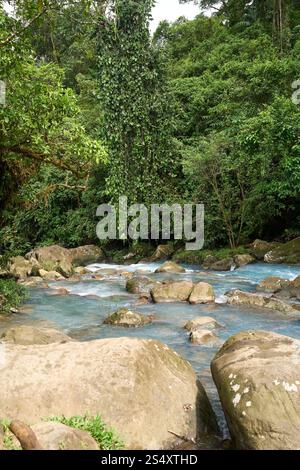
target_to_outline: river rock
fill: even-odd
[[[64,278],[59,272],[53,271],[47,271],[43,269],[40,269],[39,272],[40,277],[44,280],[48,281],[63,280]]]
[[[37,276],[35,276],[25,279],[21,279],[17,282],[20,284],[24,286],[25,287],[32,287],[41,286],[44,282],[44,281],[41,277]]]
[[[44,422],[30,426],[43,450],[56,450],[75,451],[79,450],[83,451],[94,450],[99,450],[99,447],[97,443],[88,432],[70,427],[58,422]]]
[[[77,342],[39,346],[19,346],[6,344],[6,362],[1,365],[0,382],[0,415],[2,419],[18,419],[32,425],[50,416],[67,416],[100,415],[107,426],[115,429],[118,436],[125,444],[125,449],[170,449],[177,438],[172,433],[194,440],[199,433],[217,433],[218,429],[213,411],[203,387],[198,383],[191,365],[171,349],[157,341],[132,338],[112,338],[81,343]]]
[[[26,325],[20,325],[9,328],[5,331],[0,337],[2,341],[25,346],[30,345],[42,345],[56,343],[65,343],[71,341],[71,338],[62,332],[53,328],[39,327],[32,326]]]
[[[198,317],[186,323],[185,328],[187,331],[191,332],[198,329],[207,329],[211,328],[213,329],[221,327],[221,325],[214,319],[210,317]]]
[[[24,279],[32,275],[36,275],[37,270],[40,268],[39,263],[35,260],[34,259],[29,261],[21,256],[16,256],[18,257],[14,257],[9,260],[9,271],[11,275],[17,279]]]
[[[291,284],[293,288],[297,288],[300,289],[300,275],[296,277],[291,283]]]
[[[80,275],[78,276],[84,275],[89,273],[89,272],[85,267],[81,266],[77,267],[74,270],[75,275]]]
[[[159,245],[153,254],[150,259],[152,261],[156,261],[164,259],[168,259],[174,252],[174,247],[171,245]]]
[[[122,308],[117,311],[108,317],[104,322],[104,324],[117,326],[124,327],[135,327],[135,328],[144,326],[147,324],[151,323],[151,319],[148,317],[140,313],[132,311],[126,308]]]
[[[288,282],[290,281],[277,277],[269,277],[262,281],[261,281],[257,288],[258,291],[273,293],[275,293],[279,291],[285,287],[288,287],[290,283]]]
[[[272,250],[280,246],[280,243],[275,242],[271,242],[271,243],[266,241],[257,239],[251,245],[251,252],[255,258],[259,260],[263,260],[265,255]]]
[[[215,301],[215,295],[213,287],[210,284],[202,282],[200,282],[195,285],[194,286],[189,298],[189,302],[192,304],[202,304],[211,303]]]
[[[85,245],[87,246],[82,246],[68,250],[71,257],[71,261],[74,267],[82,266],[86,266],[89,264],[95,263],[103,261],[105,257],[103,252],[101,248],[97,246],[93,245]]]
[[[37,260],[41,267],[46,271],[54,271],[58,272],[65,277],[69,277],[73,272],[73,264],[72,266],[73,257],[68,249],[61,247],[57,245],[51,246],[38,248],[26,254],[25,258],[30,261]]]
[[[185,269],[183,267],[172,261],[167,261],[154,272],[159,273],[184,273],[185,271]]]
[[[210,270],[217,271],[230,271],[236,267],[235,263],[233,258],[227,258],[220,260],[216,260],[216,258],[212,256],[207,256],[209,257],[206,257],[203,263],[203,267]]]
[[[241,305],[268,309],[286,314],[290,314],[299,316],[299,312],[290,304],[272,296],[273,295],[265,295],[257,293],[251,293],[235,290],[227,293],[228,303],[234,305]]]
[[[213,377],[219,393],[223,409],[225,413],[230,432],[236,448],[248,450],[300,450],[300,444],[300,345],[300,341],[270,332],[257,331],[237,334],[226,342],[214,359],[211,366]]]
[[[237,267],[239,268],[244,266],[250,264],[254,263],[256,260],[254,257],[248,254],[239,254],[241,255],[236,255],[234,258],[234,262]]]
[[[60,287],[62,288],[51,288],[50,295],[57,296],[66,296],[70,294],[70,290],[69,292],[66,288]]]
[[[150,290],[155,286],[159,285],[161,284],[148,277],[136,276],[135,276],[133,277],[127,281],[126,285],[126,289],[129,293],[142,295],[143,294],[149,294],[150,296]]]
[[[195,329],[197,330],[193,330],[190,334],[190,339],[191,343],[201,345],[205,345],[209,344],[213,345],[220,341],[218,337],[217,337],[213,331],[204,329]]]
[[[191,281],[167,281],[151,289],[151,294],[152,298],[155,303],[168,303],[177,302],[188,301],[194,286]]]
[[[296,264],[300,264],[300,237],[299,237],[270,251],[266,254],[264,258],[265,262],[270,263],[279,263]]]

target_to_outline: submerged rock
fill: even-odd
[[[172,261],[167,261],[154,272],[159,273],[184,273],[185,271],[185,269],[183,267],[176,263]]]
[[[211,317],[198,317],[186,323],[185,328],[186,330],[190,332],[199,329],[207,329],[211,328],[213,329],[218,328],[222,327],[221,326],[216,320]]]
[[[151,318],[148,317],[140,313],[132,311],[126,308],[122,308],[108,317],[104,322],[104,324],[125,327],[135,327],[135,328],[144,326],[152,322]]]
[[[218,429],[213,411],[202,385],[198,383],[191,365],[171,349],[157,341],[132,338],[116,338],[85,342],[70,342],[66,344],[54,344],[42,346],[24,346],[6,345],[6,364],[1,365],[0,384],[0,415],[2,419],[17,418],[31,425],[40,421],[48,416],[82,416],[86,414],[93,416],[99,414],[108,427],[114,428],[127,449],[170,449],[176,440],[174,433],[192,440],[200,433],[217,433]]]
[[[75,451],[79,450],[83,451],[94,450],[99,450],[99,447],[97,443],[88,432],[70,427],[58,422],[44,422],[30,426],[43,450],[56,450]]]
[[[167,281],[151,289],[151,294],[152,298],[155,303],[168,303],[177,302],[188,301],[194,286],[191,281]]]
[[[213,287],[209,284],[202,282],[200,282],[195,285],[194,286],[189,298],[189,302],[192,304],[202,304],[211,303],[215,301],[215,295]]]
[[[53,328],[39,327],[30,326],[26,325],[17,325],[19,326],[12,327],[5,331],[0,337],[2,341],[25,346],[30,345],[42,345],[56,343],[65,343],[71,341],[71,338],[62,332]]]
[[[300,237],[299,237],[270,251],[266,254],[264,258],[265,262],[270,263],[279,263],[296,264],[300,264]]]
[[[300,341],[270,332],[257,331],[237,334],[226,342],[214,359],[211,366],[213,378],[217,387],[235,448],[249,450],[300,450]]]
[[[270,295],[266,295],[255,293],[251,293],[235,290],[227,293],[228,299],[228,303],[234,305],[238,305],[251,306],[268,309],[286,314],[294,314],[299,315],[299,311],[295,309],[292,305],[279,299],[275,298]]]

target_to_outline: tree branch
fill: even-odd
[[[70,165],[52,156],[50,157],[42,153],[33,151],[33,150],[24,147],[16,146],[11,147],[0,147],[0,154],[3,153],[7,154],[10,153],[15,153],[34,160],[38,161],[42,163],[46,163],[51,164],[59,168],[64,170],[69,171],[79,178],[87,175],[83,170],[83,175],[76,169]]]
[[[21,30],[15,32],[8,36],[7,38],[0,42],[0,48],[4,47],[14,40],[16,38],[18,38],[29,28],[43,15],[44,15],[47,10],[47,9],[45,6],[42,11],[41,11],[34,17],[21,28]]]

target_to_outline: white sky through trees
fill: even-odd
[[[153,16],[153,20],[151,25],[151,29],[154,33],[159,23],[159,22],[163,20],[174,21],[181,16],[184,16],[189,19],[193,18],[201,12],[199,6],[192,3],[184,4],[180,4],[178,0],[157,0],[156,5],[153,10],[152,14]]]

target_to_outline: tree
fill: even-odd
[[[130,202],[153,203],[167,197],[168,188],[172,187],[172,180],[177,171],[171,144],[171,128],[172,118],[169,104],[170,100],[165,84],[165,71],[164,62],[159,49],[152,44],[149,31],[149,22],[154,0],[114,0],[111,6],[110,14],[101,20],[98,31],[98,56],[100,76],[100,91],[104,114],[105,132],[110,154],[110,173],[107,184],[107,188],[112,200],[117,200],[122,195],[128,195]]]

